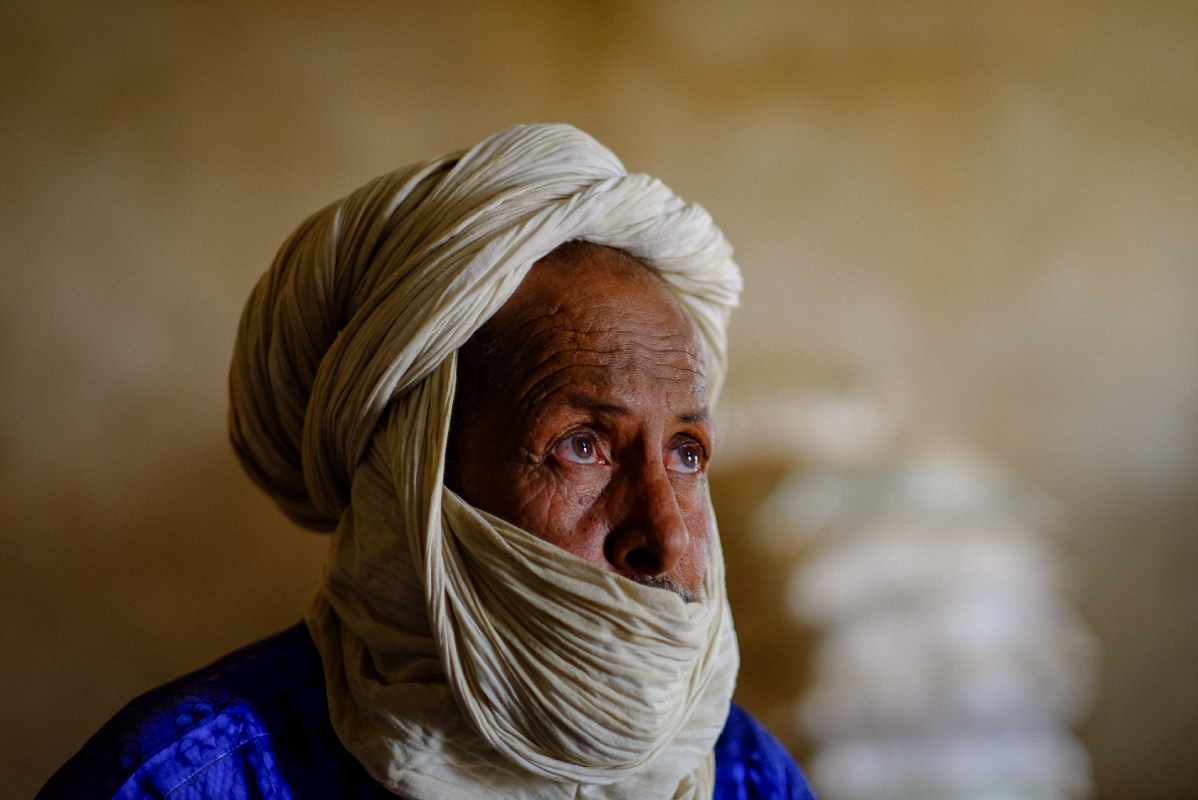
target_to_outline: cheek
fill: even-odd
[[[561,480],[550,471],[540,470],[526,476],[512,489],[516,505],[511,521],[533,535],[558,547],[602,566],[605,562],[603,551],[606,529],[602,524],[602,514],[596,502],[600,493],[589,487]]]
[[[674,497],[682,517],[694,538],[707,539],[712,525],[713,513],[711,507],[706,476],[700,475],[691,480],[679,480],[674,483]]]
[[[682,561],[682,567],[694,581],[693,585],[696,589],[706,570],[709,543],[713,526],[713,514],[704,486],[704,491],[678,495],[679,508],[689,533],[688,550]]]

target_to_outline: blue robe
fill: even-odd
[[[176,800],[295,800],[339,798],[394,799],[339,742],[330,722],[320,657],[303,623],[281,633],[226,656],[214,664],[139,697],[126,706],[50,779],[36,800],[148,800],[155,797]],[[715,748],[717,768],[715,798],[719,800],[815,800],[794,761],[761,725],[735,705]]]

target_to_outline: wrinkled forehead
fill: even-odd
[[[634,274],[605,270],[578,270],[545,263],[529,276],[527,288],[514,296],[499,323],[506,327],[501,336],[508,347],[506,375],[502,388],[520,416],[534,413],[537,407],[553,399],[588,398],[593,402],[677,409],[678,413],[694,413],[706,405],[706,374],[703,344],[692,322],[662,282],[646,270]]]
[[[614,358],[624,352],[632,358],[641,350],[659,351],[663,357],[690,356],[698,370],[703,370],[701,338],[684,309],[655,270],[619,250],[583,242],[569,242],[538,261],[496,317],[497,324],[506,326],[514,344],[539,345],[561,351],[576,347],[606,349]]]
[[[676,313],[657,313],[642,306],[609,302],[610,297],[600,296],[594,305],[570,304],[524,308],[524,314],[509,327],[506,339],[512,344],[508,361],[514,379],[541,380],[556,372],[569,369],[571,375],[581,375],[583,370],[595,381],[635,380],[686,381],[697,391],[705,386],[705,366],[701,341],[686,317]]]
[[[573,241],[537,262],[508,301],[463,349],[458,363],[465,373],[490,373],[490,389],[522,387],[524,393],[538,394],[569,379],[594,383],[612,380],[642,379],[677,384],[684,381],[686,393],[706,396],[706,362],[702,339],[680,302],[652,269],[619,250]]]

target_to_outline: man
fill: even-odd
[[[301,625],[132,702],[49,782],[43,797],[208,797],[613,798],[810,798],[795,764],[763,729],[730,702],[738,661],[705,471],[715,441],[710,412],[724,374],[727,317],[741,287],[730,249],[706,213],[646,176],[628,174],[610,152],[578,130],[561,125],[514,128],[472,148],[384,176],[307,220],[289,239],[247,303],[231,372],[230,438],[249,475],[299,524],[334,532],[323,583]]]

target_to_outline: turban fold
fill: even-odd
[[[335,530],[323,582],[309,609],[307,620],[324,662],[332,720],[341,740],[379,781],[412,797],[700,797],[711,793],[712,747],[726,716],[737,665],[735,639],[724,593],[722,556],[714,529],[700,602],[687,604],[670,592],[637,584],[579,559],[465,503],[442,483],[458,348],[508,299],[533,264],[565,241],[583,240],[620,249],[652,266],[680,301],[705,342],[710,402],[714,403],[725,373],[727,320],[741,286],[729,246],[706,212],[645,175],[629,175],[612,153],[570,125],[518,126],[471,148],[384,175],[306,220],[286,242],[246,304],[231,370],[230,438],[247,472],[295,522],[318,530]]]
[[[249,474],[295,522],[322,530],[335,526],[347,502],[353,474],[388,403],[420,383],[507,300],[534,262],[563,242],[578,239],[621,249],[653,266],[680,299],[704,338],[708,357],[709,398],[714,402],[726,368],[726,325],[742,284],[728,244],[703,208],[684,202],[657,180],[628,173],[612,153],[578,130],[563,125],[517,127],[462,153],[451,154],[384,175],[308,219],[283,245],[273,265],[253,290],[242,319],[230,377],[232,443]]]

